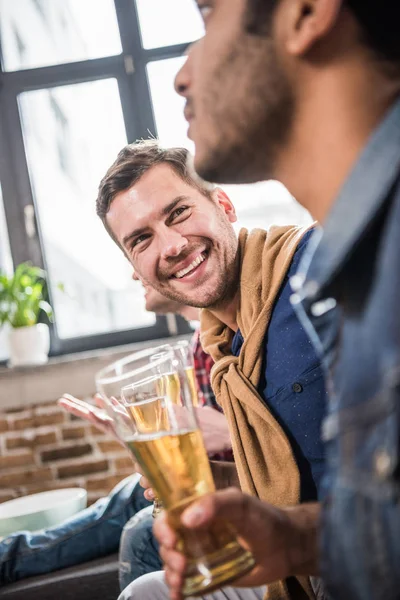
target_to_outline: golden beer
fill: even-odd
[[[253,568],[254,562],[252,555],[240,546],[231,527],[222,520],[213,524],[206,530],[191,531],[183,527],[180,521],[180,514],[197,498],[215,490],[209,463],[200,431],[196,429],[173,434],[165,432],[151,434],[128,440],[127,444],[144,471],[168,513],[170,523],[179,534],[181,550],[188,559],[188,564],[183,592],[185,596],[201,595],[225,584]]]
[[[177,372],[173,372],[164,374],[157,380],[156,385],[157,396],[166,396],[170,399],[173,404],[181,405],[181,401],[180,392],[181,390],[179,377]]]
[[[185,367],[184,372],[185,370],[186,381],[189,388],[189,391],[192,403],[195,407],[199,406],[199,403],[197,389],[197,384],[195,372],[193,366],[188,366],[190,367]]]
[[[149,432],[155,432],[169,429],[170,427],[168,413],[165,407],[165,403],[164,398],[159,398],[155,401],[151,397],[148,401],[144,400],[138,402],[127,406],[127,410],[140,433]]]

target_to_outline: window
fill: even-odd
[[[188,44],[203,34],[203,26],[195,4],[189,0],[16,0],[0,0],[0,23],[2,67],[0,82],[0,171],[6,222],[0,218],[0,265],[29,261],[48,269],[50,299],[54,307],[55,323],[51,325],[51,354],[59,354],[164,337],[172,330],[165,319],[145,312],[141,285],[131,280],[131,266],[107,234],[95,213],[95,200],[100,179],[125,143],[155,135],[166,145],[184,145],[193,151],[182,112],[184,101],[174,92],[173,81]],[[251,227],[273,223],[306,222],[310,219],[277,181],[250,186],[224,186],[236,205],[241,225]],[[4,339],[0,337],[0,361],[5,358]],[[3,232],[9,230],[9,248],[5,250]],[[190,330],[179,321],[179,332]]]
[[[137,6],[139,17],[143,47],[147,49],[173,45],[191,42],[202,36],[204,31],[201,17],[193,1],[183,0],[137,0]]]
[[[3,201],[0,187],[0,270],[8,273],[12,273],[12,262],[7,229],[5,218]],[[8,326],[6,325],[0,328],[0,361],[5,361],[8,357],[7,339],[8,331]]]
[[[114,4],[113,0],[0,0],[0,29],[4,67],[8,71],[46,66],[113,55],[121,53],[121,45]]]
[[[42,234],[44,254],[49,273],[59,338],[68,338],[147,326],[155,323],[154,315],[145,312],[141,287],[130,280],[132,270],[120,251],[105,231],[95,212],[94,202],[99,181],[120,150],[127,142],[117,82],[112,79],[23,93],[19,98],[26,153]],[[44,142],[39,146],[35,129],[41,129]],[[25,122],[30,124],[25,132]],[[60,281],[65,291],[59,289]]]

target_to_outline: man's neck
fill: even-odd
[[[234,297],[227,302],[218,306],[208,309],[209,311],[234,332],[238,331],[237,316],[237,312],[239,304],[239,294],[237,293]]]
[[[336,74],[320,75],[318,89],[310,90],[299,106],[295,120],[296,124],[290,144],[282,152],[276,166],[276,178],[282,181],[300,204],[310,212],[314,219],[323,224],[342,186],[349,175],[368,139],[398,95],[400,89],[400,85],[383,77],[381,73],[361,72],[355,68],[352,76],[347,72],[346,79]]]

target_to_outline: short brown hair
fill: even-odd
[[[116,241],[106,222],[106,216],[114,199],[117,194],[130,188],[149,170],[153,167],[160,164],[167,164],[184,182],[200,191],[204,195],[210,198],[213,186],[197,178],[194,172],[192,174],[188,161],[190,154],[188,150],[182,147],[162,148],[157,140],[151,139],[149,140],[142,140],[126,146],[120,151],[116,159],[100,182],[96,206],[96,211],[110,235]]]

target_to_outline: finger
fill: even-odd
[[[73,401],[67,400],[62,398],[58,400],[58,402],[59,406],[76,416],[83,418],[88,417],[91,413],[91,412],[88,408],[76,405]]]
[[[169,524],[168,519],[166,512],[162,512],[157,517],[154,522],[153,529],[154,534],[162,546],[165,546],[166,549],[174,549],[176,545],[177,541],[177,534]]]
[[[142,476],[139,481],[140,486],[146,489],[150,488],[151,487],[150,483],[146,477],[144,476]]]
[[[176,551],[161,545],[159,550],[161,559],[168,570],[174,571],[183,577],[186,567],[187,562],[184,555]]]
[[[70,394],[66,393],[64,393],[60,399],[64,399],[72,401],[79,401],[78,399]]]
[[[104,398],[98,393],[97,392],[94,396],[94,399],[96,404],[99,408],[104,409],[106,408],[106,404]]]
[[[154,492],[151,488],[147,488],[144,493],[144,497],[149,501],[154,501],[156,496],[155,496]]]
[[[104,425],[105,424],[112,423],[112,419],[103,411],[85,402],[72,397],[67,399],[65,395],[57,402],[60,406],[79,417],[87,419],[96,424]]]
[[[235,488],[228,488],[228,489],[212,494],[207,495],[195,502],[182,513],[181,520],[182,524],[190,528],[195,528],[203,526],[220,516],[225,517],[229,514],[229,522],[233,525],[239,525],[238,529],[242,530],[246,520],[246,513],[248,512],[250,500],[256,500],[244,494]],[[227,513],[228,508],[230,513]]]
[[[167,584],[170,589],[170,596],[171,600],[179,600],[183,597],[181,592],[183,585],[183,577],[176,573],[167,569],[165,572],[165,579]]]
[[[63,394],[63,395],[60,400],[65,400],[74,405],[79,406],[83,408],[90,409],[92,408],[92,405],[87,402],[81,400],[69,394]]]

